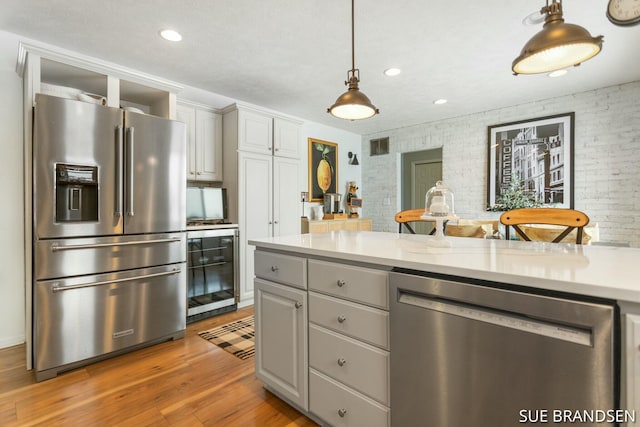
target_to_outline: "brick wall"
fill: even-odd
[[[462,218],[497,218],[499,213],[485,211],[488,169],[487,162],[487,126],[575,111],[574,164],[574,196],[575,208],[589,214],[592,223],[598,223],[600,241],[609,242],[628,242],[631,246],[640,247],[640,101],[640,81],[496,110],[362,136],[362,196],[365,201],[364,215],[372,218],[375,231],[397,231],[397,226],[393,219],[400,206],[399,170],[401,153],[443,147],[443,180],[455,194],[456,214]],[[369,157],[369,139],[389,136],[389,155]]]

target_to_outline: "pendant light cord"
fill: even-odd
[[[354,38],[355,40],[354,19],[354,1],[356,0],[352,0],[352,12],[351,16],[352,38],[352,71],[355,75],[355,45]]]

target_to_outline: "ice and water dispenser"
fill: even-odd
[[[98,222],[98,170],[97,166],[74,165],[59,163],[55,167],[55,184],[56,200],[55,204],[56,214],[55,222]]]

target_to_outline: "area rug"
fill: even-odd
[[[205,331],[197,333],[198,335],[223,349],[228,352],[243,360],[253,357],[255,353],[255,344],[254,339],[255,335],[254,324],[254,317],[251,316]]]

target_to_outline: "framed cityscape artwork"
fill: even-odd
[[[487,202],[489,210],[500,210],[503,195],[518,189],[525,195],[535,201],[539,205],[568,208],[573,208],[574,202],[573,188],[574,168],[574,112],[490,126],[488,128],[488,166],[489,174],[488,181]]]

